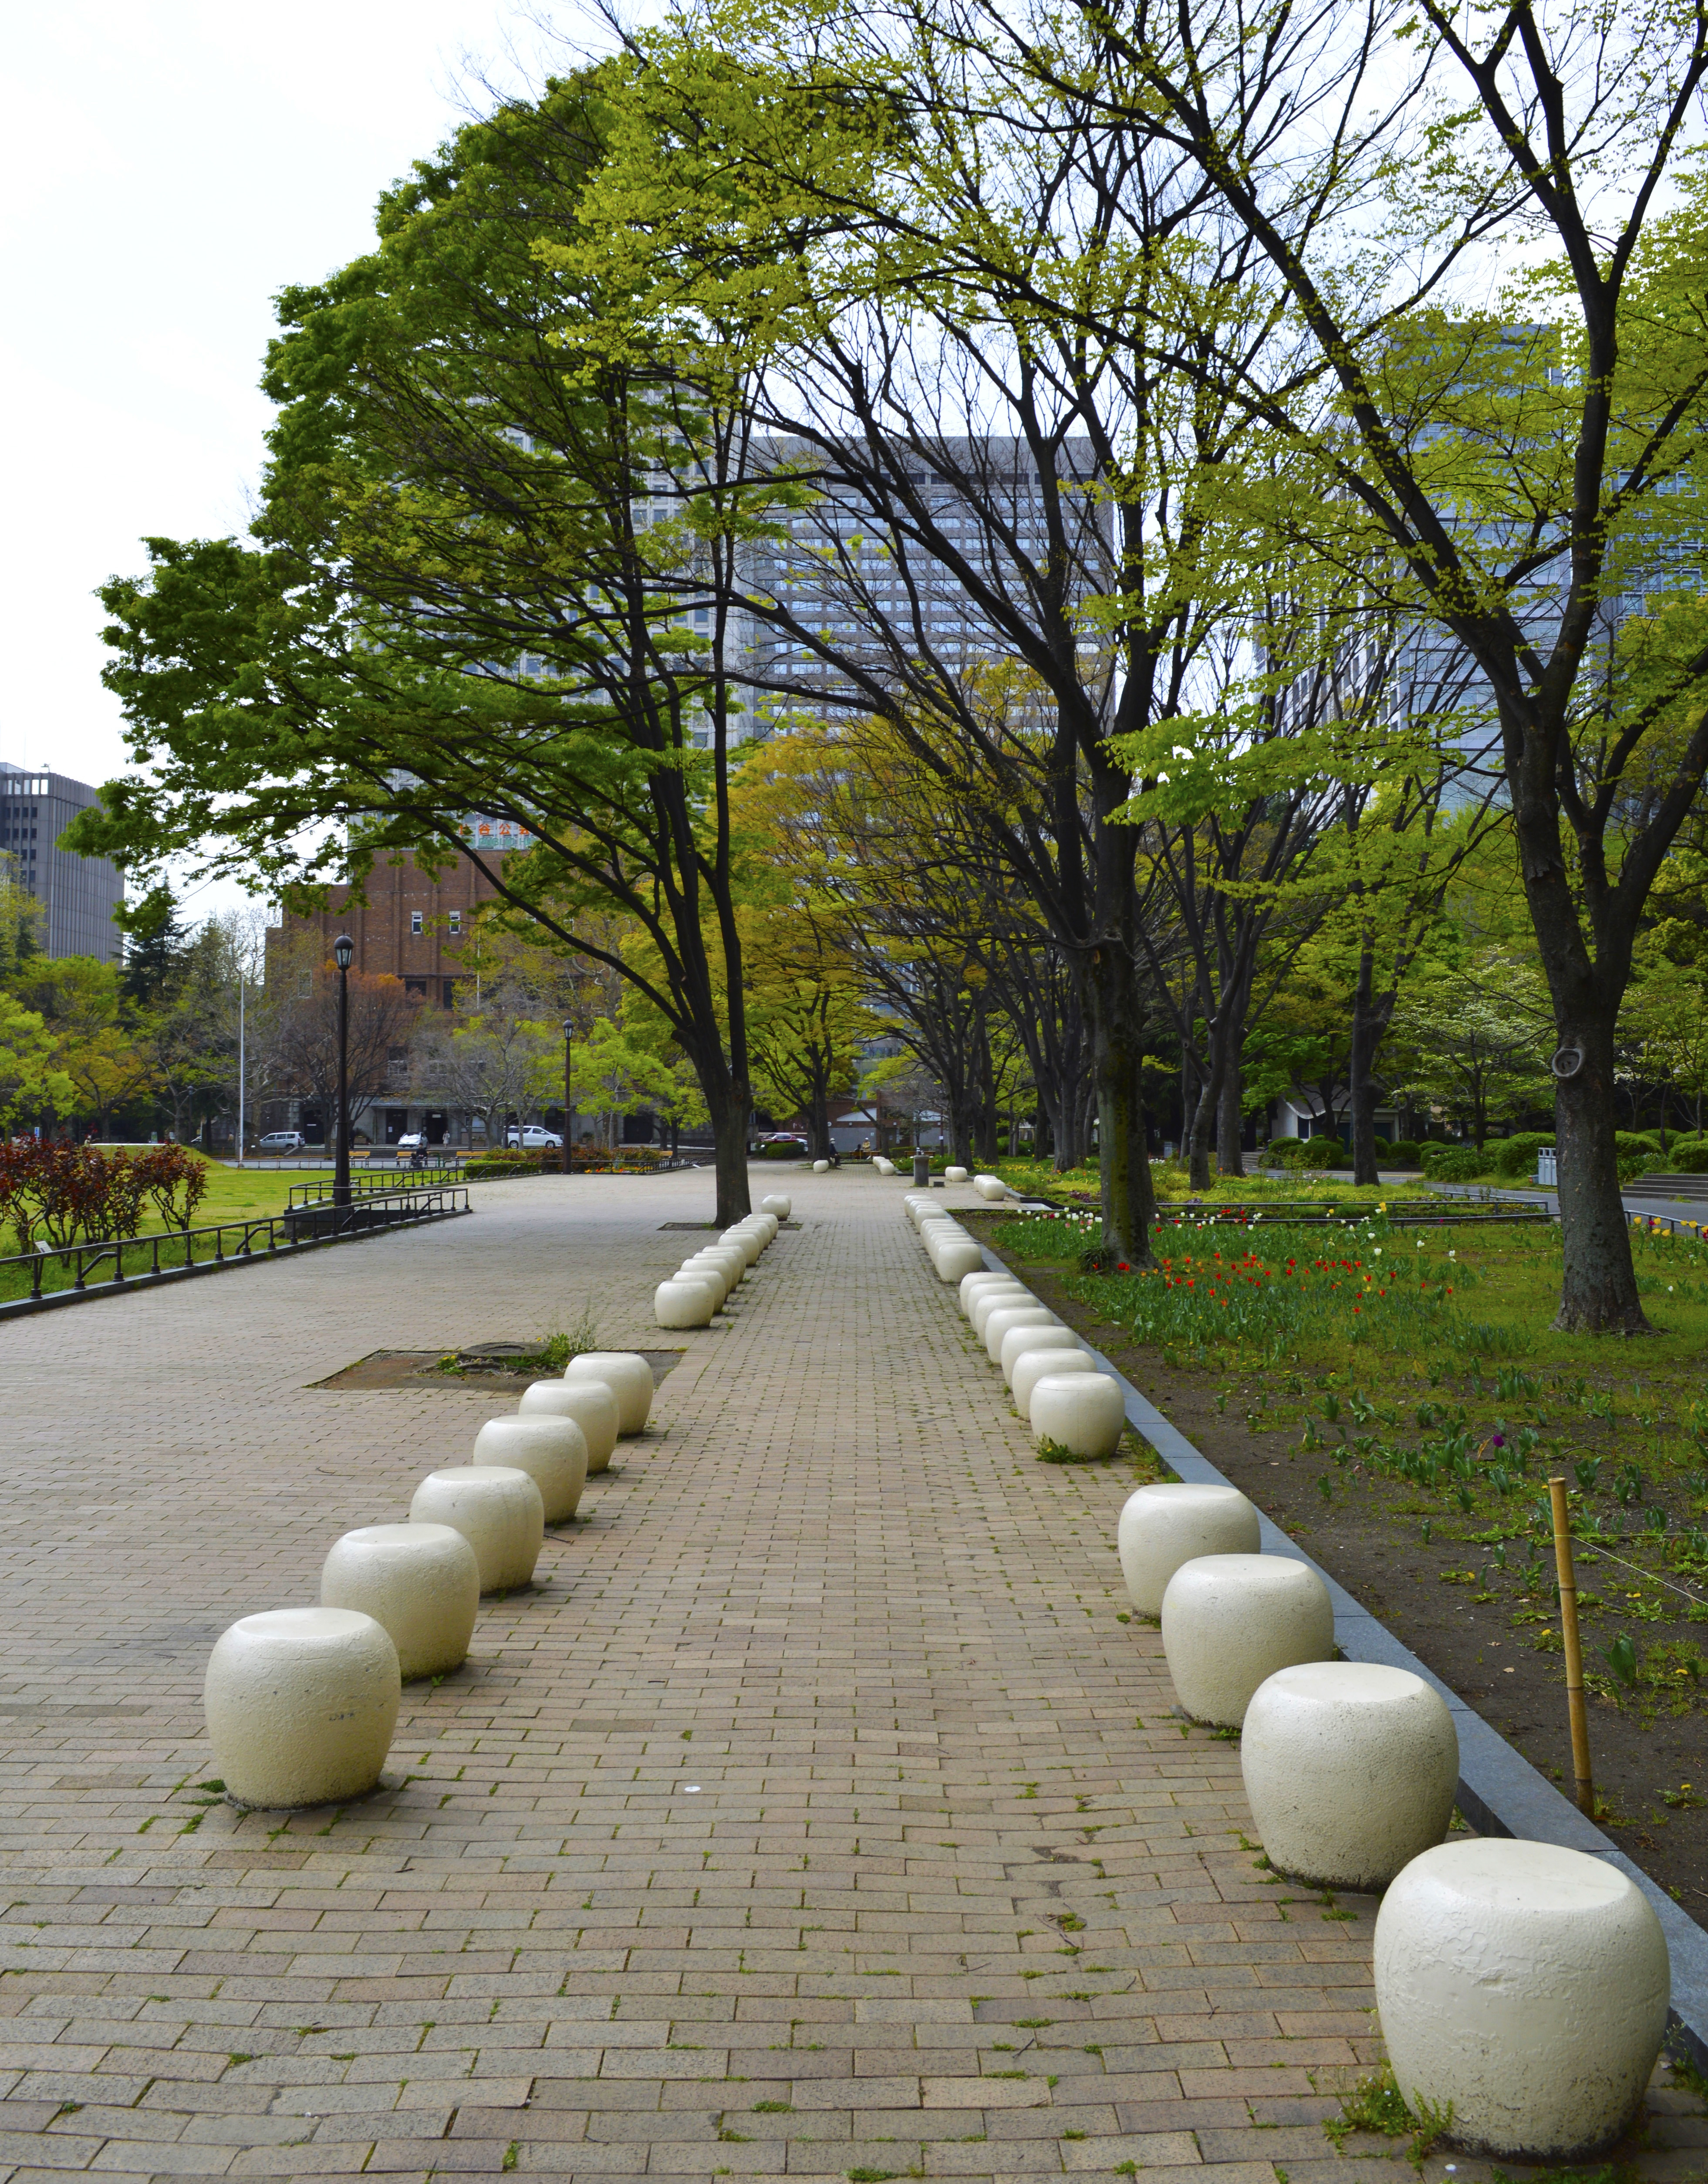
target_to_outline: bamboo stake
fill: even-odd
[[[1577,1805],[1588,1819],[1594,1819],[1594,1805],[1575,1577],[1566,1486],[1562,1476],[1549,1479],[1559,1589]]]

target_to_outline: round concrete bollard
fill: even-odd
[[[1443,1841],[1450,1824],[1458,1778],[1459,1744],[1450,1713],[1437,1691],[1415,1674],[1384,1665],[1325,1661],[1283,1669],[1260,1684],[1246,1712],[1240,1748],[1244,1785],[1258,1834],[1272,1866],[1312,1886],[1379,1892],[1413,1858]]]
[[[719,1244],[703,1247],[692,1255],[686,1263],[695,1266],[717,1268],[724,1272],[728,1288],[733,1290],[745,1279],[748,1262],[743,1251],[737,1245]]]
[[[976,1295],[967,1316],[975,1332],[982,1341],[989,1318],[998,1308],[1010,1308],[1019,1305],[1041,1307],[1038,1300],[1022,1284],[1013,1291],[999,1289],[984,1290]]]
[[[775,1240],[781,1225],[776,1216],[761,1210],[750,1217],[750,1224],[757,1228],[762,1236],[764,1247],[768,1248]]]
[[[702,1281],[715,1291],[720,1308],[735,1285],[726,1262],[704,1258],[697,1255],[682,1262],[674,1279]]]
[[[817,1159],[812,1162],[812,1173],[821,1173],[829,1172],[830,1162],[824,1159]]]
[[[518,1466],[472,1465],[430,1473],[420,1484],[411,1502],[410,1521],[446,1524],[463,1534],[476,1553],[482,1594],[531,1584],[543,1538],[544,1507],[538,1486],[531,1474]]]
[[[1040,1326],[1061,1324],[1048,1308],[1034,1301],[1031,1303],[999,1303],[984,1315],[983,1340],[988,1356],[993,1364],[999,1360],[1003,1339],[1011,1329],[1021,1326]]]
[[[678,1277],[660,1284],[655,1290],[654,1301],[655,1319],[659,1328],[673,1329],[708,1326],[722,1301],[709,1281],[698,1277]]]
[[[378,1622],[392,1641],[403,1679],[449,1673],[465,1659],[476,1619],[480,1593],[479,1568],[473,1550],[461,1533],[448,1525],[412,1522],[360,1528],[341,1535],[327,1554],[320,1578],[321,1607],[357,1612]]]
[[[993,1288],[1005,1288],[1023,1291],[1025,1285],[1011,1274],[1002,1271],[984,1270],[970,1274],[961,1281],[958,1294],[962,1311],[970,1316],[973,1301],[986,1290]]]
[[[1133,1609],[1143,1615],[1160,1617],[1165,1589],[1177,1569],[1188,1561],[1217,1553],[1257,1554],[1261,1543],[1258,1513],[1245,1496],[1232,1486],[1169,1484],[1142,1486],[1127,1499],[1118,1520],[1117,1544],[1126,1588]]]
[[[1115,1454],[1125,1427],[1125,1400],[1116,1382],[1106,1373],[1042,1374],[1033,1384],[1028,1407],[1028,1421],[1035,1440],[1042,1449],[1047,1442],[1078,1457],[1093,1459]]]
[[[510,1467],[527,1473],[540,1490],[545,1524],[569,1522],[576,1513],[589,1468],[587,1442],[574,1415],[555,1415],[542,1410],[487,1422],[476,1436],[470,1462],[478,1467]],[[562,1382],[542,1384],[557,1390]]]
[[[1016,1411],[1030,1425],[1032,1397],[1039,1381],[1046,1378],[1056,1379],[1072,1374],[1096,1373],[1099,1370],[1095,1362],[1085,1351],[1077,1348],[1023,1351],[1015,1364],[1010,1385]]]
[[[642,1433],[646,1428],[654,1390],[652,1368],[641,1353],[590,1351],[570,1359],[565,1370],[565,1379],[589,1377],[605,1382],[617,1398],[620,1415],[619,1435],[620,1439]]]
[[[720,1234],[720,1243],[740,1251],[748,1267],[756,1264],[765,1246],[765,1238],[756,1230],[741,1226],[727,1229]]]
[[[780,1224],[787,1222],[792,1210],[792,1200],[788,1195],[782,1194],[771,1194],[761,1199],[759,1210],[774,1217]]]
[[[1021,1357],[1042,1349],[1058,1354],[1079,1351],[1079,1340],[1064,1325],[1011,1327],[1003,1338],[997,1360],[1005,1384],[1012,1388],[1015,1368]]]
[[[520,1417],[529,1419],[543,1416],[572,1420],[580,1429],[586,1446],[586,1474],[593,1477],[607,1468],[616,1442],[621,1420],[617,1396],[608,1383],[584,1375],[573,1379],[564,1379],[533,1382],[520,1397]],[[476,1439],[476,1461],[481,1446]]]
[[[264,1613],[241,1619],[224,1632],[212,1650],[204,1681],[204,1710],[213,1750],[212,1769],[236,1803],[274,1808],[323,1804],[361,1796],[376,1786],[390,1746],[400,1702],[401,1678],[396,1646],[381,1624],[367,1614],[342,1608],[314,1607]]]
[[[1414,2111],[1452,2107],[1452,2137],[1479,2153],[1549,2162],[1588,2158],[1616,2141],[1634,2120],[1659,2053],[1667,2020],[1671,1973],[1665,1936],[1653,1908],[1630,1878],[1598,1857],[1538,1841],[1482,1838],[1428,1849],[1401,1871],[1382,1901],[1374,1933],[1374,1980],[1379,2020],[1397,2083]]]
[[[970,1272],[983,1264],[982,1247],[971,1238],[954,1240],[945,1245],[936,1256],[936,1271],[939,1281],[946,1284],[957,1284]]]
[[[887,1177],[893,1176],[898,1172],[895,1164],[884,1157],[875,1158],[873,1165],[877,1173]]]
[[[965,1245],[973,1240],[964,1228],[955,1223],[934,1223],[928,1225],[924,1236],[925,1249],[935,1267],[945,1250]],[[964,1273],[973,1269],[966,1267],[955,1278],[957,1284]],[[978,1264],[983,1264],[982,1250]]]
[[[961,1184],[969,1180],[969,1172],[965,1167],[959,1166],[948,1166],[943,1172],[945,1183],[950,1184]]]
[[[999,1176],[985,1173],[973,1177],[973,1187],[981,1196],[989,1201],[997,1202],[1007,1196],[1007,1186]]]
[[[1224,1553],[1194,1558],[1181,1565],[1165,1587],[1160,1612],[1164,1649],[1181,1707],[1190,1719],[1214,1726],[1240,1728],[1257,1687],[1280,1669],[1332,1658],[1334,1648],[1333,1612],[1327,1590],[1316,1573],[1301,1562],[1281,1556]]]

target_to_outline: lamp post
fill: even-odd
[[[575,1109],[570,1103],[570,1054],[575,1047],[575,1025],[566,1015],[564,1018],[564,1173],[575,1176],[575,1154],[571,1150],[575,1145]]]
[[[335,939],[333,952],[339,975],[337,1142],[334,1185],[334,1206],[348,1209],[351,1203],[348,1069],[348,975],[353,957],[354,944],[347,933]]]

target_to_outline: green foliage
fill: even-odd
[[[1467,1180],[1488,1171],[1488,1157],[1473,1146],[1431,1142],[1421,1147],[1420,1160],[1423,1173],[1433,1179],[1453,1182]]]
[[[1486,1146],[1487,1165],[1494,1173],[1510,1181],[1529,1177],[1534,1174],[1537,1154],[1543,1150],[1553,1150],[1555,1142],[1553,1132],[1523,1132]]]

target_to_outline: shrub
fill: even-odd
[[[1340,1139],[1337,1135],[1320,1134],[1305,1141],[1299,1164],[1305,1168],[1316,1172],[1350,1165],[1350,1156]]]
[[[1402,1139],[1394,1141],[1388,1146],[1386,1157],[1390,1166],[1404,1168],[1419,1167],[1421,1163],[1421,1148],[1417,1142]]]
[[[1554,1133],[1522,1132],[1487,1148],[1494,1172],[1510,1180],[1533,1175],[1538,1151],[1555,1149],[1555,1141]]]
[[[1652,1134],[1620,1131],[1614,1134],[1619,1178],[1622,1182],[1630,1180],[1649,1170],[1660,1168],[1666,1164],[1661,1160],[1658,1137]]]
[[[1472,1145],[1432,1142],[1421,1147],[1421,1164],[1425,1175],[1433,1179],[1454,1182],[1466,1181],[1485,1172],[1488,1156]]]
[[[1271,1140],[1265,1150],[1271,1163],[1294,1169],[1302,1164],[1305,1141],[1294,1136]]]
[[[135,1156],[122,1149],[111,1154],[69,1141],[22,1138],[0,1143],[0,1220],[13,1226],[19,1251],[31,1249],[39,1237],[55,1245],[133,1237],[140,1229],[145,1201],[152,1201],[164,1223],[186,1229],[207,1188],[207,1163],[174,1144],[152,1147]]]
[[[1708,1173],[1708,1139],[1675,1140],[1665,1164],[1672,1173],[1695,1174]]]

